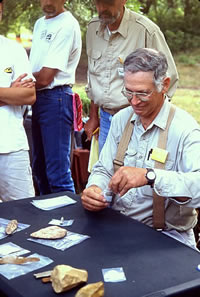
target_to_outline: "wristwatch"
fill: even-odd
[[[151,168],[146,168],[147,171],[145,176],[148,182],[147,185],[150,185],[153,189],[154,180],[155,182],[156,176],[155,171]]]

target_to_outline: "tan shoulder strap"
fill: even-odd
[[[120,167],[124,165],[124,159],[125,153],[128,147],[129,142],[133,131],[134,125],[130,120],[131,120],[133,113],[132,113],[129,118],[126,125],[118,146],[118,151],[117,149],[116,157],[113,162],[114,168],[114,172],[116,172]],[[164,229],[165,223],[165,206],[164,204],[165,202],[163,197],[157,195],[155,191],[153,191],[153,224],[154,228],[159,229]],[[166,147],[168,132],[171,122],[174,116],[175,110],[175,106],[171,104],[171,106],[168,117],[166,129],[164,130],[160,130],[160,132],[158,142],[158,147],[163,149],[167,148]],[[164,169],[165,165],[163,163],[155,161],[155,168],[160,169]]]
[[[133,117],[133,112],[132,112],[128,120],[121,138],[119,143],[115,159],[113,161],[114,168],[114,172],[116,172],[120,167],[124,165],[124,157],[132,134],[134,125],[131,121],[132,115]]]
[[[155,191],[153,191],[153,227],[156,229],[164,229],[165,225],[165,199],[162,197],[157,195]],[[175,110],[175,106],[171,104],[171,106],[168,117],[166,128],[165,130],[160,130],[160,132],[158,142],[158,148],[165,149],[166,147],[168,132],[171,122],[174,116]],[[159,169],[163,169],[165,168],[165,164],[157,161],[155,161],[155,168]]]
[[[171,122],[174,116],[175,110],[176,109],[174,105],[170,103],[171,106],[170,109],[167,122],[166,128],[165,130],[161,130],[159,135],[158,146],[160,148],[165,149],[166,147],[168,132]],[[155,162],[163,165],[165,164],[158,162],[157,162]],[[157,164],[156,164],[156,166],[160,166]],[[159,167],[155,167],[157,168]],[[163,167],[164,169],[164,166]]]

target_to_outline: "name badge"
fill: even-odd
[[[120,67],[116,70],[118,70],[118,73],[119,77],[124,77],[124,71],[123,67]]]
[[[167,158],[168,153],[169,152],[165,150],[160,148],[155,148],[152,150],[151,159],[157,161],[161,163],[165,163]]]

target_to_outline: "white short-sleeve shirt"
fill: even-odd
[[[4,106],[0,106],[0,153],[6,153],[15,152],[21,150],[27,150],[29,149],[26,135],[23,124],[23,117],[22,110],[21,106],[6,105]],[[8,39],[0,35],[0,87],[10,87],[11,83],[17,79],[21,74],[26,73],[29,75],[25,78],[33,77],[31,72],[31,68],[25,49],[21,45],[14,41]]]
[[[51,89],[56,86],[68,84],[74,84],[75,80],[75,72],[80,58],[82,42],[81,41],[81,34],[79,24],[78,22],[69,11],[66,11],[53,18],[47,19],[44,17],[38,19],[34,27],[33,36],[33,41],[31,50],[30,55],[30,59],[33,73],[40,71],[44,67],[51,68],[59,70],[54,79],[45,89]]]

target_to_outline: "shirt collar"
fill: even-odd
[[[125,8],[123,17],[119,27],[116,31],[116,33],[118,33],[124,37],[125,38],[126,38],[128,34],[128,30],[129,26],[128,25],[129,13],[130,13],[128,9],[125,7],[123,8]],[[104,33],[106,29],[106,26],[105,25],[101,25],[101,23],[99,23],[99,25],[96,30],[96,34],[100,36],[102,36],[104,35],[105,38],[105,34]],[[106,34],[107,35],[108,35],[107,31]],[[106,37],[105,39],[107,39]]]
[[[165,99],[160,111],[159,112],[155,119],[153,121],[149,126],[148,129],[151,129],[153,126],[154,125],[158,127],[163,130],[165,130],[167,125],[168,117],[170,109],[171,104],[169,103],[168,98],[166,95],[166,99]],[[134,113],[131,119],[131,122],[134,122],[139,125],[141,123],[140,118],[139,116]]]
[[[167,99],[165,99],[160,111],[152,123],[152,127],[154,125],[158,127],[163,130],[165,130],[167,125],[168,117],[170,109],[170,104],[167,97],[165,98]]]

